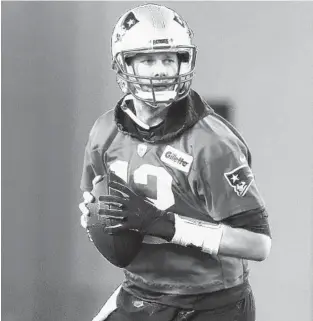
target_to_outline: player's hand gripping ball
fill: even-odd
[[[101,200],[101,196],[117,193],[108,188],[108,182],[105,176],[105,178],[96,183],[91,193],[94,197],[94,201],[86,205],[89,211],[89,216],[87,224],[87,231],[92,241],[100,253],[110,262],[116,266],[121,267],[125,267],[131,263],[140,250],[142,245],[143,237],[139,232],[131,230],[123,230],[116,234],[109,234],[109,230],[107,228],[116,224],[116,218],[112,219],[106,214],[105,216],[107,207]],[[124,183],[121,179],[120,181]]]
[[[166,222],[167,222],[168,218],[167,212],[159,209],[149,200],[131,189],[125,182],[121,181],[119,177],[112,173],[109,185],[110,189],[116,192],[116,195],[106,195],[101,197],[102,204],[107,205],[107,209],[103,211],[107,218],[108,216],[116,222],[106,229],[113,234],[118,234],[125,230],[134,230],[138,231],[143,235],[152,235],[161,237],[160,228],[163,229]],[[113,204],[113,208],[109,207]]]

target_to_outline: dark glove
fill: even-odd
[[[98,197],[100,202],[106,206],[100,206],[99,214],[104,216],[105,218],[109,218],[111,223],[116,221],[116,224],[106,227],[109,233],[115,234],[123,230],[135,230],[144,235],[152,235],[162,237],[167,236],[162,232],[160,231],[162,226],[172,224],[174,229],[174,219],[170,217],[166,211],[163,211],[154,206],[149,200],[137,194],[133,191],[112,172],[110,179],[109,187],[118,192],[119,196],[115,195],[107,195]],[[172,236],[172,228],[171,230],[170,236]]]

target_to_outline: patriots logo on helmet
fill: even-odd
[[[131,29],[134,25],[138,23],[139,21],[135,16],[133,12],[130,12],[125,18],[125,20],[124,20],[122,28],[125,28],[127,30]]]
[[[247,165],[242,165],[229,172],[225,173],[224,174],[225,177],[227,181],[234,190],[238,196],[242,197],[245,195],[253,181],[254,180],[254,176],[249,166]]]
[[[118,31],[115,33],[114,40],[115,43],[123,41],[122,40],[122,39],[127,31],[131,29],[134,25],[138,23],[139,21],[135,16],[133,12],[130,12],[125,18]]]
[[[173,20],[180,24],[184,29],[185,25],[182,19],[176,14],[173,19],[175,19]]]

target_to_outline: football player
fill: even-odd
[[[264,202],[258,190],[251,168],[251,156],[246,142],[234,127],[215,113],[191,86],[196,64],[196,48],[192,41],[192,32],[187,23],[174,11],[161,5],[145,4],[128,11],[117,22],[112,37],[112,60],[118,83],[124,94],[115,107],[104,114],[96,121],[91,131],[86,149],[81,184],[84,200],[80,205],[82,226],[87,228],[90,215],[87,205],[94,200],[91,192],[96,181],[108,180],[109,187],[117,193],[103,196],[102,201],[109,205],[119,205],[102,210],[115,224],[105,227],[109,233],[116,234],[125,229],[136,230],[144,236],[141,250],[125,268],[125,280],[93,320],[125,321],[146,319],[158,321],[183,320],[202,321],[206,320],[255,321],[255,308],[253,295],[249,281],[248,260],[262,261],[270,254],[271,236]]]

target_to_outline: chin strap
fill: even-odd
[[[168,102],[170,103],[174,100],[176,96],[176,92],[171,90],[159,91],[154,90],[154,94],[156,99],[156,101],[163,101],[164,103]],[[149,100],[147,99],[153,100],[153,96],[152,92],[148,92],[140,91],[142,92],[135,94],[139,97],[144,100]]]
[[[126,101],[133,100],[133,99],[131,95],[127,95],[124,99],[124,100],[121,105],[122,110],[138,125],[146,130],[149,130],[150,128],[150,126],[141,121],[127,106]]]

